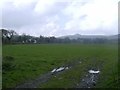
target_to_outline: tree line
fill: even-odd
[[[50,37],[46,37],[41,35],[38,37],[27,35],[24,33],[21,35],[20,35],[13,30],[0,29],[1,32],[2,30],[2,43],[5,44],[38,44],[53,43],[84,43],[88,44],[93,43],[99,43],[97,44],[104,43],[110,43],[111,41],[111,40],[100,38],[91,39],[89,38],[84,38],[72,39],[72,40],[67,37],[63,39],[54,37],[55,36]],[[115,42],[117,41],[113,41],[111,42]]]

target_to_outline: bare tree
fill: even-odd
[[[7,37],[7,38],[9,41],[10,42],[13,37],[13,36],[17,34],[14,30],[10,30],[9,32],[8,30]]]
[[[17,34],[14,30],[11,30],[1,29],[2,33],[2,39],[7,39],[9,43],[10,43],[10,42],[14,35],[18,35]]]

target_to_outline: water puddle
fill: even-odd
[[[60,68],[56,68],[51,71],[51,73],[59,72],[65,70],[69,69],[69,67],[58,67]]]
[[[101,72],[98,70],[97,71],[93,70],[89,70],[88,72],[93,74],[97,74]]]

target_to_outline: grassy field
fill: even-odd
[[[101,71],[100,78],[96,87],[102,88],[111,87],[117,87],[118,83],[117,81],[118,79],[118,49],[117,45],[111,44],[113,45],[103,44],[99,44],[101,45],[95,44],[43,44],[37,45],[7,45],[3,46],[3,63],[4,61],[4,57],[6,60],[6,57],[12,57],[11,64],[13,65],[11,69],[3,72],[3,88],[8,88],[15,87],[20,84],[26,81],[32,80],[41,75],[49,71],[58,66],[60,66],[66,63],[68,63],[76,60],[80,60],[83,62],[82,63],[71,70],[66,72],[59,75],[58,76],[58,77],[62,77],[62,79],[56,78],[54,77],[49,80],[51,81],[49,81],[41,86],[39,86],[45,88],[49,87],[53,87],[55,88],[60,87],[64,87],[68,88],[69,87],[73,87],[75,83],[79,82],[80,80],[85,74],[90,67],[96,67],[100,65],[102,65],[101,67]]]
[[[2,87],[2,46],[0,41],[0,90]]]

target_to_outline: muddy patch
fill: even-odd
[[[85,75],[86,76],[82,78],[81,82],[76,85],[76,88],[94,88],[95,87],[99,77],[100,71],[101,70],[96,70],[90,69],[89,71],[88,69],[88,73]]]
[[[71,69],[72,68],[77,65],[82,63],[82,61],[78,60],[75,61],[70,63],[69,63],[60,67],[55,68],[48,72],[49,73],[44,74],[36,79],[31,81],[30,83],[30,81],[23,84],[17,86],[16,88],[36,88],[42,84],[47,82],[51,77],[56,77],[56,75],[60,74],[66,71],[67,70]],[[60,77],[60,79],[61,79],[61,78]]]
[[[57,75],[61,74],[66,71],[69,70],[70,70],[75,67],[75,66],[80,64],[83,63],[83,60],[75,60],[75,61],[68,63],[60,67],[56,67],[52,69],[47,73],[40,76],[34,80],[30,81],[27,82],[17,86],[16,88],[35,88],[39,87],[43,84],[49,81],[52,77],[56,77],[57,79]],[[75,86],[73,87],[78,88],[93,88],[95,87],[97,82],[99,78],[99,76],[101,72],[98,68],[89,68],[87,71],[86,75],[81,79],[79,83],[75,83]],[[58,78],[59,80],[64,78],[61,77]]]

